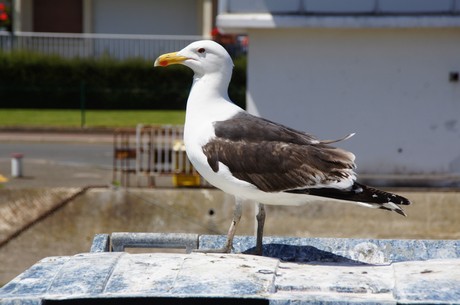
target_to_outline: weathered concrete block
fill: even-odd
[[[394,295],[397,300],[401,303],[409,304],[413,303],[436,304],[460,304],[460,259],[452,260],[431,260],[423,262],[402,262],[393,265],[394,270],[395,284]]]
[[[460,259],[453,259],[401,262],[383,265],[360,265],[344,263],[303,263],[283,262],[275,258],[238,254],[206,254],[202,253],[180,254],[153,253],[131,254],[123,252],[108,252],[104,253],[85,253],[69,257],[52,257],[44,259],[0,289],[0,304],[41,304],[43,300],[110,300],[114,302],[130,299],[155,300],[165,297],[181,300],[190,300],[200,298],[212,298],[218,301],[224,299],[265,301],[260,303],[280,305],[295,304],[417,304],[425,303],[448,304],[460,304]]]

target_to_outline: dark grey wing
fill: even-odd
[[[227,120],[214,122],[215,133],[217,138],[228,139],[234,141],[238,141],[243,139],[246,141],[278,141],[287,143],[302,144],[310,144],[319,143],[320,141],[313,136],[273,122],[259,117],[254,116],[246,112],[241,112]]]
[[[352,185],[354,178],[354,156],[349,152],[323,144],[315,144],[303,145],[274,141],[247,141],[243,140],[235,141],[219,138],[214,138],[203,147],[203,151],[207,158],[209,164],[215,172],[219,171],[219,162],[225,164],[236,178],[249,182],[265,192],[278,192],[313,187],[317,185],[333,185],[349,179],[348,185]]]

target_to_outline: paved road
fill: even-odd
[[[112,139],[111,134],[86,134],[11,132],[0,132],[0,174],[10,180],[3,187],[10,188],[41,187],[75,187],[93,184],[109,184],[111,180],[113,156]],[[20,179],[12,179],[11,174],[11,153],[24,153],[23,166],[24,177]]]
[[[103,144],[73,143],[32,143],[28,142],[14,143],[0,143],[0,159],[9,159],[12,153],[24,153],[24,160],[45,161],[49,163],[53,163],[67,165],[94,166],[98,168],[112,168],[113,146],[109,143]]]

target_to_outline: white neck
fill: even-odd
[[[192,87],[187,102],[186,123],[195,122],[194,124],[198,123],[196,118],[203,119],[203,114],[208,113],[212,113],[212,117],[216,118],[220,116],[219,114],[228,109],[228,104],[233,105],[229,107],[235,106],[230,100],[228,96],[228,87],[231,76],[231,70],[230,73],[216,73],[201,75],[194,74],[194,77]]]
[[[226,73],[212,73],[201,75],[195,74],[193,78],[193,82],[191,90],[189,97],[189,101],[193,99],[198,98],[202,101],[209,101],[223,98],[229,101],[228,92],[228,88],[231,78],[231,71]]]
[[[188,99],[187,104],[184,137],[187,146],[197,142],[193,140],[187,141],[190,139],[199,138],[205,140],[213,135],[211,126],[213,122],[223,120],[243,110],[230,101],[228,94],[228,86],[232,73],[226,74],[208,74],[201,76],[195,75],[192,87]]]

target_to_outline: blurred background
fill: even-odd
[[[406,195],[414,204],[406,209],[407,218],[385,212],[331,203],[314,204],[303,207],[267,207],[266,235],[366,238],[458,239],[460,235],[459,183],[460,177],[460,0],[254,0],[127,1],[89,0],[0,0],[0,263],[0,284],[4,284],[41,258],[56,255],[70,255],[88,251],[94,234],[120,231],[225,234],[232,216],[233,198],[211,187],[196,172],[186,158],[182,138],[185,104],[193,75],[185,66],[153,70],[153,61],[160,54],[179,50],[194,40],[213,39],[224,45],[234,60],[235,66],[229,93],[232,100],[252,113],[313,134],[324,139],[339,138],[354,131],[356,135],[339,146],[356,153],[360,181]],[[254,235],[254,205],[246,203],[242,225],[236,234]]]

